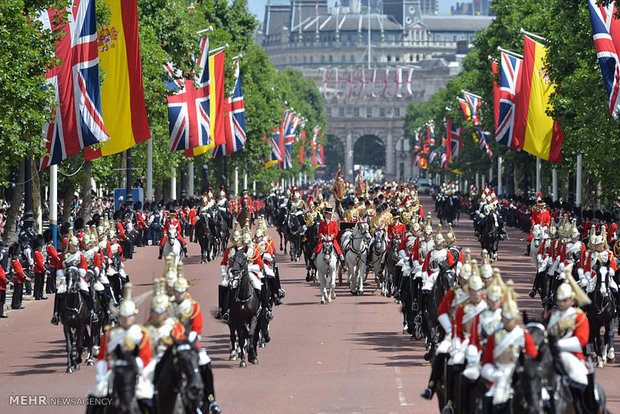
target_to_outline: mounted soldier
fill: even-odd
[[[170,215],[170,219],[166,221],[164,229],[164,235],[159,245],[159,255],[158,259],[162,259],[163,250],[164,246],[168,239],[168,235],[172,227],[176,228],[176,236],[181,244],[184,253],[187,258],[187,243],[182,236],[182,227],[180,222],[177,216],[176,210],[172,210]]]
[[[526,256],[530,254],[531,242],[533,238],[533,232],[532,232],[534,224],[538,224],[546,229],[550,225],[551,219],[550,212],[542,198],[542,194],[538,193],[536,200],[536,205],[532,207],[531,212],[531,219],[530,217],[531,226],[530,233],[527,240],[527,245],[525,254]]]
[[[221,319],[225,322],[228,322],[230,310],[228,302],[230,270],[233,265],[235,255],[238,250],[243,248],[241,231],[235,230],[231,237],[231,243],[224,253],[220,266],[222,280],[218,287],[218,310],[215,317],[217,319]]]
[[[333,245],[338,255],[340,261],[344,264],[344,256],[337,240],[339,229],[338,223],[333,218],[334,213],[333,211],[333,207],[327,206],[325,210],[324,220],[319,223],[319,242],[311,258],[312,263],[321,250],[324,239],[328,239],[333,242]]]

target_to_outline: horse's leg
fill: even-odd
[[[608,320],[605,326],[605,342],[608,346],[606,358],[608,363],[615,363],[614,337],[615,333],[615,329],[614,322],[615,324],[615,319],[612,314]]]
[[[63,324],[63,329],[65,337],[67,357],[67,364],[66,373],[73,373],[73,339],[71,330],[68,325]]]
[[[248,337],[247,330],[245,324],[243,324],[237,328],[237,332],[239,345],[239,353],[240,363],[239,367],[243,368],[247,367],[245,352],[245,347],[246,341]]]
[[[236,360],[238,355],[237,348],[237,340],[235,332],[235,330],[232,325],[233,324],[229,324],[230,337],[230,349],[229,360]]]
[[[322,271],[321,272],[320,276],[319,274],[320,286],[321,297],[320,302],[322,304],[326,304],[324,303],[329,302],[329,297],[326,298],[327,294],[326,280],[328,273],[329,269],[324,275]]]
[[[258,316],[254,315],[251,321],[248,333],[248,359],[250,363],[254,364],[258,364],[257,353],[257,342],[259,330],[258,329]]]

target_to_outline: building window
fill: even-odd
[[[328,58],[329,63],[332,63],[333,62],[333,58],[332,55],[329,55]]]
[[[387,55],[387,62],[390,62],[391,60],[391,56],[389,55]]]
[[[354,108],[353,112],[353,116],[356,118],[359,118],[360,115],[359,108]]]
[[[309,57],[309,63],[313,63],[313,57],[311,54]]]
[[[350,55],[350,62],[352,63],[356,62],[355,61],[354,55]]]
[[[400,108],[396,108],[395,107],[394,112],[395,117],[400,117]]]
[[[321,63],[325,63],[325,56],[323,55],[322,54],[320,59]]]
[[[336,108],[332,108],[331,115],[332,113],[332,117],[337,117],[337,115],[338,109]]]
[[[303,63],[306,63],[307,59],[307,57],[305,56],[303,56]]]
[[[400,56],[398,55],[395,56],[395,61],[398,62],[400,61]]]
[[[371,118],[373,114],[372,108],[367,108],[367,118]]]
[[[344,107],[343,109],[342,107],[338,109],[338,113],[339,117],[343,118],[345,114]]]
[[[380,117],[385,117],[385,108],[380,108]]]

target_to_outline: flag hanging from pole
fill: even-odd
[[[349,78],[345,92],[346,96],[349,97],[352,95],[353,91],[353,73],[351,72],[349,72]]]
[[[362,96],[365,86],[365,72],[363,68],[362,67],[359,82],[359,88],[357,94],[358,96]]]
[[[281,126],[272,130],[271,138],[270,136],[269,141],[269,146],[271,149],[270,160],[265,163],[265,167],[268,168],[276,165],[280,163],[283,159],[280,142],[282,136],[281,131]]]
[[[605,86],[608,96],[609,111],[616,120],[619,116],[620,112],[620,60],[618,56],[618,50],[620,50],[620,21],[615,17],[616,9],[613,1],[606,5],[598,5],[596,0],[588,0],[588,6],[595,47]]]
[[[246,140],[246,130],[245,111],[243,94],[241,84],[239,62],[236,60],[233,61],[235,85],[232,96],[229,98],[225,99],[225,130],[226,144],[217,146],[213,149],[213,157],[215,158],[240,151],[245,146]]]
[[[384,87],[382,93],[382,97],[386,97],[387,89],[388,91],[389,79],[389,69],[387,66],[385,70],[384,81]]]
[[[98,150],[89,149],[85,150],[86,160],[119,153],[151,138],[145,106],[140,49],[138,27],[138,15],[137,2],[125,0],[104,0],[110,9],[109,25],[99,30],[97,42],[98,42],[101,68],[106,74],[105,79],[101,87],[101,102],[103,119],[110,137]]]
[[[480,96],[474,94],[469,92],[463,91],[465,101],[469,109],[470,117],[469,121],[476,125],[480,124],[479,116],[478,115],[479,111],[479,107],[482,105],[483,101]]]
[[[211,150],[217,145],[221,145],[226,143],[225,130],[224,102],[225,98],[224,94],[225,60],[225,49],[210,56],[208,61],[209,75],[209,118],[210,122],[209,141],[209,145],[200,146],[185,150],[185,157],[197,156]]]
[[[61,12],[54,9],[47,9],[39,15],[45,29],[64,32],[64,36],[56,42],[55,49],[56,56],[62,63],[46,72],[47,86],[55,92],[57,105],[53,110],[55,121],[43,127],[43,134],[47,139],[46,154],[41,163],[42,167],[58,164],[63,160],[76,154],[86,147],[109,140],[102,115],[95,5],[95,0],[76,0],[67,8],[68,22],[61,25],[54,25]]]
[[[562,156],[561,150],[564,134],[560,126],[547,112],[549,105],[549,99],[555,91],[555,86],[550,80],[545,71],[545,58],[549,49],[525,35],[524,40],[523,64],[521,80],[517,96],[517,107],[515,127],[515,135],[522,144],[522,149],[527,152],[544,160],[555,162],[561,162]]]
[[[170,75],[170,80],[166,83],[172,95],[167,96],[170,140],[169,148],[171,152],[190,149],[210,144],[210,106],[209,53],[208,39],[205,35],[200,42],[200,55],[197,61],[198,71],[195,76],[188,79],[179,79],[179,74],[170,63],[164,65],[164,69]]]
[[[408,67],[407,82],[407,90],[408,96],[412,96],[413,95],[412,86],[412,79],[414,68],[410,67],[409,69]]]
[[[520,149],[521,147],[519,140],[515,138],[514,132],[516,112],[516,102],[517,92],[520,81],[522,59],[502,52],[501,57],[500,73],[499,96],[496,104],[499,106],[494,109],[497,114],[497,120],[495,132],[495,138],[497,142],[513,149]]]
[[[373,72],[370,84],[368,90],[368,96],[373,97],[373,98],[376,97],[375,92],[374,93],[376,78],[377,70],[376,67],[373,71]]]
[[[500,76],[498,63],[493,59],[492,64],[493,84],[493,97],[494,119],[494,125],[497,130],[499,118],[500,91],[500,87],[499,80]]]

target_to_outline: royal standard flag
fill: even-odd
[[[101,105],[103,119],[110,138],[97,150],[85,149],[85,158],[90,159],[122,152],[151,137],[148,125],[144,97],[138,30],[137,2],[133,0],[103,0],[109,6],[110,12],[109,25],[100,29],[97,38],[100,66],[105,73],[105,79],[101,87]]]
[[[210,87],[210,144],[185,150],[185,157],[197,156],[211,150],[217,145],[222,145],[226,144],[225,130],[224,101],[224,90],[225,86],[224,82],[225,74],[225,49],[209,57],[208,68],[209,66],[209,76],[211,80]]]
[[[546,112],[549,107],[549,99],[556,89],[545,71],[545,57],[548,49],[525,35],[524,40],[524,56],[521,69],[522,74],[516,100],[517,106],[515,125],[515,137],[522,145],[523,150],[544,160],[548,160],[552,162],[561,162],[561,151],[564,135],[559,124],[550,117]]]

